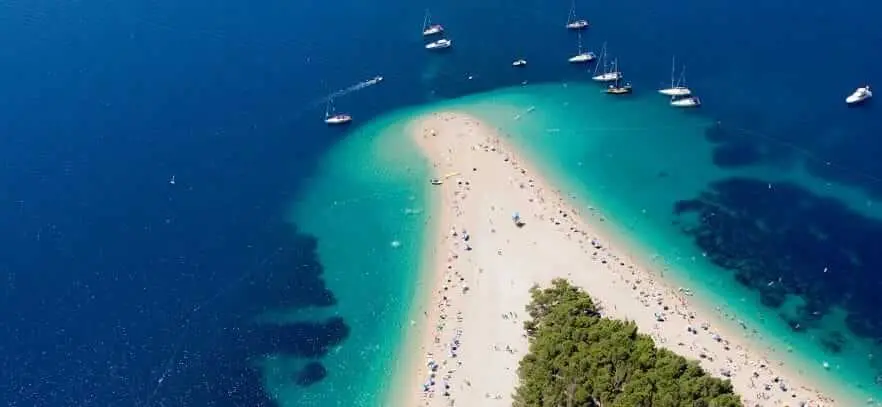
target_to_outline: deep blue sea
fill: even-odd
[[[0,405],[20,406],[272,406],[254,357],[280,355],[313,360],[290,381],[304,388],[335,376],[321,361],[328,352],[361,334],[344,315],[325,315],[311,322],[272,325],[253,323],[258,316],[278,309],[332,310],[338,299],[323,278],[323,266],[316,254],[317,239],[286,221],[285,212],[322,155],[347,135],[322,123],[323,97],[381,73],[384,83],[337,98],[337,106],[362,122],[394,108],[530,82],[586,81],[587,73],[564,62],[576,49],[576,38],[564,29],[569,1],[502,0],[429,3],[342,0],[335,3],[138,0],[126,2],[94,0],[56,2],[9,0],[0,4],[0,274]],[[631,81],[652,91],[668,80],[671,54],[687,65],[689,83],[705,101],[700,113],[721,123],[708,133],[717,166],[731,168],[750,164],[789,167],[799,155],[815,175],[862,190],[869,197],[882,198],[882,121],[878,101],[851,110],[842,101],[857,85],[882,83],[882,26],[872,23],[882,6],[869,0],[855,0],[844,6],[821,2],[692,0],[579,2],[579,13],[593,22],[583,42],[596,52],[605,40]],[[704,196],[686,196],[673,211],[698,213],[706,221],[688,231],[718,265],[735,270],[738,282],[759,292],[767,306],[780,307],[788,293],[805,297],[808,303],[790,316],[794,330],[804,329],[833,308],[846,310],[848,328],[872,341],[882,340],[878,295],[882,288],[882,220],[862,216],[834,199],[823,199],[793,185],[773,200],[756,198],[767,182],[746,178],[709,185]],[[424,52],[419,32],[426,7],[448,30],[455,47],[444,55]],[[509,62],[522,56],[530,62],[526,70],[511,70]],[[845,271],[810,277],[801,271],[825,268]],[[322,403],[337,406],[352,396],[342,392]],[[848,345],[832,338],[830,350]]]

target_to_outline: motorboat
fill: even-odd
[[[324,122],[329,125],[341,125],[350,123],[353,119],[351,115],[347,114],[339,114],[334,112],[333,99],[330,99],[326,107],[326,112]]]
[[[685,97],[673,97],[670,102],[670,105],[674,107],[687,108],[696,107],[700,107],[701,103],[700,99],[696,96],[687,96]]]
[[[430,14],[427,9],[424,17],[424,21],[422,35],[425,36],[430,36],[443,33],[444,29],[442,25],[436,24],[431,23],[431,18]]]
[[[660,94],[672,97],[682,97],[691,95],[691,90],[686,86],[685,75],[685,65],[682,69],[679,77],[675,82],[675,57],[672,57],[671,78],[671,83],[670,87],[658,90]]]
[[[430,50],[441,49],[445,49],[451,47],[452,43],[452,41],[448,39],[444,38],[446,39],[440,39],[436,41],[434,41],[425,45],[425,48]]]
[[[846,103],[850,105],[859,104],[866,101],[874,96],[873,95],[870,89],[870,86],[866,86],[857,88],[853,93],[846,98]]]
[[[519,59],[513,62],[512,61],[512,66],[515,67],[523,67],[527,65],[527,61],[523,59]]]
[[[604,43],[600,59],[600,63],[598,63],[594,70],[594,76],[592,76],[592,80],[599,82],[611,82],[619,80],[622,78],[622,73],[615,69],[610,70],[608,62],[606,43]],[[603,71],[599,73],[598,72],[602,66]]]
[[[597,58],[593,52],[583,52],[569,58],[568,61],[571,63],[587,63]]]

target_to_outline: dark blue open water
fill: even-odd
[[[418,33],[425,5],[402,1],[311,3],[285,1],[249,2],[191,0],[41,2],[11,0],[0,5],[0,264],[0,404],[28,406],[271,406],[251,360],[270,353],[319,359],[333,347],[358,334],[340,317],[282,326],[255,325],[251,319],[268,310],[295,307],[332,307],[336,297],[324,287],[313,240],[282,221],[284,209],[317,158],[345,133],[324,128],[317,98],[381,73],[385,83],[341,98],[337,105],[362,121],[394,107],[521,83],[584,79],[586,74],[562,62],[575,50],[575,39],[562,30],[569,6],[567,1],[457,1],[431,6],[435,17],[447,27],[456,47],[444,56],[425,54]],[[689,0],[658,3],[628,0],[580,5],[581,12],[595,22],[584,41],[595,50],[606,40],[633,82],[651,89],[666,81],[672,52],[688,64],[690,82],[707,104],[701,113],[722,121],[708,136],[719,144],[718,165],[792,165],[794,156],[814,156],[810,171],[864,189],[870,196],[882,197],[882,145],[878,103],[847,110],[842,99],[857,85],[882,83],[882,26],[871,23],[882,7],[869,0],[856,0],[845,6],[822,2]],[[805,328],[835,305],[849,312],[849,327],[868,338],[882,339],[882,316],[876,312],[880,288],[882,225],[800,188],[786,188],[772,200],[755,200],[764,180],[736,179],[709,186],[705,197],[685,197],[680,210],[705,214],[690,232],[718,264],[734,269],[741,283],[761,290],[768,305],[775,306],[786,293],[807,297],[808,306],[792,319]],[[302,386],[334,376],[317,362],[290,380]],[[507,64],[521,55],[531,61],[528,70],[515,72]],[[847,271],[806,278],[802,270],[825,268]],[[780,277],[784,283],[770,288],[764,282]]]

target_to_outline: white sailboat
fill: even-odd
[[[680,97],[675,97],[677,96],[671,98],[670,105],[674,107],[685,108],[700,107],[701,103],[700,99],[697,96],[691,95],[690,96]]]
[[[334,112],[333,99],[330,99],[327,104],[326,109],[326,113],[325,117],[324,122],[329,125],[340,125],[350,123],[352,120],[352,116],[348,114],[338,114]]]
[[[427,9],[424,16],[424,21],[422,35],[425,36],[430,36],[442,33],[444,30],[443,26],[439,24],[431,24],[431,18],[430,14]]]
[[[605,42],[603,46],[600,58],[600,61],[595,68],[594,73],[592,80],[599,82],[611,82],[616,81],[622,78],[622,73],[614,69],[609,71],[609,66],[607,54],[607,47]],[[604,71],[598,75],[598,69],[602,66]]]
[[[583,51],[582,47],[581,36],[581,32],[579,32],[578,37],[578,53],[567,60],[571,63],[586,63],[597,58],[593,52],[587,52]]]
[[[853,93],[846,98],[846,103],[850,105],[859,104],[868,100],[873,96],[869,85],[857,88]]]
[[[676,97],[688,96],[691,95],[691,90],[684,85],[686,84],[685,77],[685,64],[681,71],[680,77],[675,81],[674,74],[675,76],[675,57],[672,57],[671,78],[671,84],[669,88],[660,89],[659,93],[667,96]]]
[[[452,45],[452,41],[448,39],[444,38],[445,39],[440,39],[436,41],[431,42],[425,45],[425,49],[432,50],[444,49],[448,48]]]
[[[589,26],[588,20],[582,19],[578,19],[576,15],[576,5],[575,0],[573,0],[572,4],[568,18],[567,23],[565,27],[570,30],[583,30]]]
[[[523,67],[527,65],[527,61],[523,59],[520,59],[513,61],[512,64],[513,67]]]

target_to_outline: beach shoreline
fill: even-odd
[[[508,405],[517,383],[516,366],[528,349],[520,317],[529,298],[528,289],[535,284],[546,285],[554,277],[564,277],[589,292],[604,308],[605,316],[635,321],[642,332],[651,335],[658,345],[700,362],[709,373],[720,378],[727,374],[746,405],[844,405],[847,395],[817,392],[819,380],[781,366],[774,354],[736,333],[709,305],[692,300],[689,292],[674,288],[671,280],[652,271],[659,267],[632,255],[635,251],[616,238],[617,233],[602,225],[606,219],[592,207],[582,216],[578,203],[555,189],[503,139],[497,130],[464,113],[438,112],[416,118],[408,128],[411,136],[442,182],[434,193],[437,201],[430,215],[422,285],[415,294],[410,331],[388,405],[412,406],[469,405],[499,400]],[[518,228],[511,219],[515,211],[526,224]],[[481,247],[486,240],[492,247]]]

